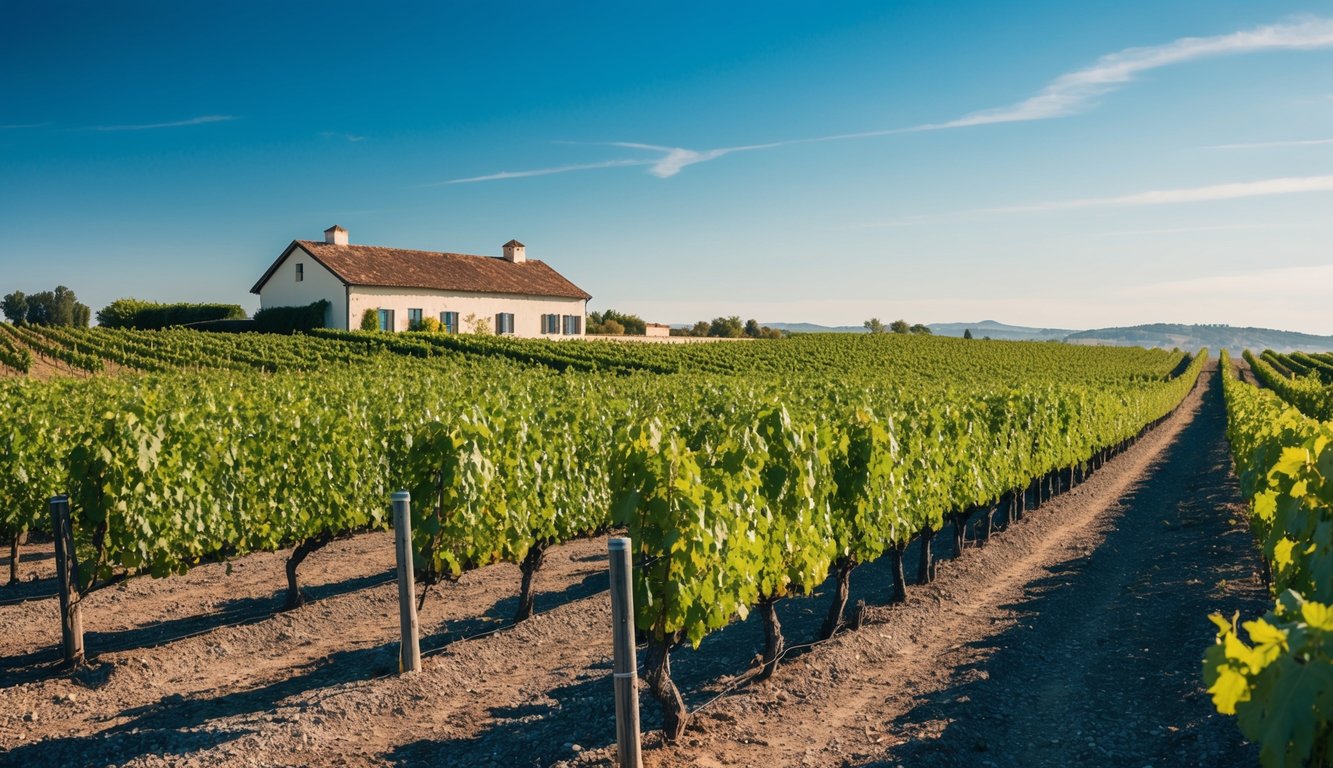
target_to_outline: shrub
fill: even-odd
[[[116,300],[97,312],[97,318],[99,325],[110,328],[126,328],[150,330],[201,322],[219,320],[244,319],[247,315],[241,306],[233,304],[158,303],[128,298]]]
[[[302,332],[325,327],[325,318],[331,302],[325,300],[320,300],[309,305],[289,307],[274,307],[263,309],[255,314],[254,319],[259,331],[272,333],[285,333]]]
[[[369,308],[363,311],[360,326],[360,330],[367,331],[373,331],[378,330],[379,326],[378,309],[373,308]]]

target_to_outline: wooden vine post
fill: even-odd
[[[398,577],[401,639],[400,656],[400,673],[413,673],[421,670],[418,620],[415,595],[415,586],[412,553],[410,494],[406,491],[399,491],[392,494],[393,520],[395,536],[395,548]]]
[[[85,657],[77,563],[70,512],[69,497],[63,495],[50,498],[50,510],[54,540],[61,621],[64,662],[67,666],[76,666],[82,663]]]
[[[622,536],[608,540],[609,569],[612,610],[614,660],[613,670],[618,752],[618,764],[623,768],[639,768],[642,764],[637,683],[637,666],[634,624],[631,553],[631,540]]]

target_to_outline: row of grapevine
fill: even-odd
[[[697,645],[707,633],[758,606],[768,631],[764,674],[770,674],[782,647],[772,602],[787,595],[808,594],[828,577],[835,561],[842,570],[893,552],[899,557],[910,539],[939,531],[949,513],[990,506],[1056,470],[1077,467],[1105,448],[1121,444],[1173,410],[1193,386],[1206,356],[1199,355],[1181,376],[1165,382],[1126,384],[1116,387],[1027,387],[1001,394],[958,396],[943,390],[911,396],[867,383],[854,392],[778,401],[752,391],[725,391],[704,399],[697,409],[707,415],[674,422],[660,415],[634,421],[616,445],[615,523],[626,526],[642,564],[635,572],[637,624],[649,637],[648,680],[667,713],[668,737],[679,737],[686,723],[669,675],[669,652],[681,641]]]
[[[21,373],[28,373],[32,366],[33,358],[31,352],[19,343],[16,337],[7,330],[8,326],[0,325],[0,364]]]
[[[45,358],[62,362],[74,369],[89,372],[100,372],[105,368],[100,357],[71,348],[51,340],[31,327],[24,326],[4,325],[4,332],[15,338],[25,346]]]
[[[556,371],[547,363],[520,365],[510,355],[462,354],[413,335],[355,334],[356,339],[134,332],[172,347],[162,360],[208,345],[274,349],[274,359],[297,350],[321,362],[315,372],[223,370],[35,382],[18,378],[0,382],[0,533],[41,527],[50,494],[69,492],[84,591],[140,572],[165,577],[206,561],[295,546],[289,565],[291,603],[300,602],[294,566],[333,536],[387,526],[389,491],[412,489],[417,570],[426,579],[455,578],[465,570],[504,560],[521,564],[525,577],[519,617],[531,609],[531,582],[547,546],[620,523],[640,545],[639,622],[666,656],[674,639],[693,641],[753,607],[770,614],[773,600],[815,588],[836,563],[845,570],[941,529],[947,516],[988,503],[1136,434],[1182,399],[1204,359],[1198,356],[1180,376],[1181,354],[945,340],[845,342],[719,344],[714,356],[747,375]],[[767,375],[765,361],[784,363],[785,376]],[[72,345],[87,331],[51,335]]]
[[[1328,765],[1333,758],[1333,573],[1333,423],[1307,417],[1276,394],[1243,383],[1234,376],[1224,352],[1222,373],[1232,454],[1244,497],[1250,500],[1252,529],[1270,573],[1274,604],[1266,615],[1245,621],[1213,615],[1218,628],[1217,643],[1204,654],[1205,678],[1218,711],[1235,716],[1246,737],[1259,744],[1264,766]],[[1262,362],[1247,353],[1247,359],[1259,375]]]
[[[1318,376],[1288,377],[1283,375],[1269,363],[1267,358],[1257,358],[1247,350],[1244,354],[1244,358],[1251,368],[1260,382],[1275,392],[1283,399],[1311,418],[1319,420],[1333,420],[1333,386],[1325,385]]]

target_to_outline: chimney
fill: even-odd
[[[335,225],[324,231],[325,239],[325,243],[339,245],[348,245],[348,231],[341,226]]]
[[[511,240],[503,245],[503,258],[512,263],[523,263],[526,261],[525,250],[525,246],[516,240]]]

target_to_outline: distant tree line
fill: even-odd
[[[784,337],[783,331],[766,326],[762,326],[754,319],[743,322],[739,316],[715,317],[711,322],[702,320],[687,328],[674,328],[669,332],[673,336],[709,337],[726,338],[755,338],[776,339]]]
[[[75,293],[65,286],[59,286],[52,291],[45,291],[29,295],[16,290],[0,299],[0,308],[9,323],[39,325],[88,327],[90,321],[90,310],[88,306],[78,302]]]
[[[929,335],[933,332],[928,326],[921,324],[908,324],[905,320],[899,319],[885,326],[879,318],[870,318],[862,324],[870,334],[882,334],[887,333],[908,334]]]

